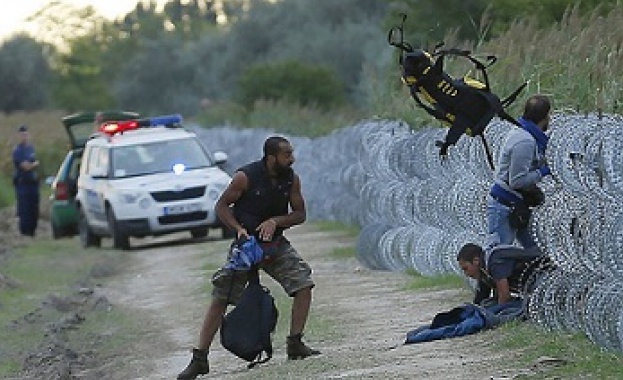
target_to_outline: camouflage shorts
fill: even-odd
[[[270,250],[263,262],[260,264],[260,268],[278,282],[289,296],[293,296],[298,291],[315,285],[311,277],[312,270],[291,245],[287,239],[282,238],[279,245]],[[221,268],[214,273],[212,280],[213,287],[212,296],[216,299],[223,300],[229,303],[235,303],[246,285],[248,272],[244,271],[237,271]]]

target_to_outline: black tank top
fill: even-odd
[[[238,170],[246,174],[248,181],[248,189],[242,195],[233,205],[233,213],[238,222],[246,229],[248,233],[257,236],[256,228],[264,221],[272,217],[289,214],[289,203],[294,177],[294,173],[291,168],[285,175],[277,177],[270,178],[265,162],[261,160],[244,166]],[[273,241],[277,237],[282,235],[284,229],[278,227],[273,236]]]

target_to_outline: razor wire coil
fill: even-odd
[[[435,141],[443,139],[445,129],[429,128],[413,131],[406,123],[395,120],[370,119],[315,139],[291,137],[297,160],[294,167],[300,177],[310,219],[335,220],[361,226],[356,247],[356,256],[361,264],[373,269],[400,271],[410,269],[427,276],[449,273],[462,274],[455,260],[459,247],[469,242],[484,245],[486,237],[486,198],[494,177],[479,138],[462,137],[450,150],[446,160],[440,160]],[[545,178],[540,185],[546,196],[545,203],[534,211],[530,223],[530,230],[538,246],[556,264],[556,269],[543,270],[530,280],[532,288],[527,300],[529,316],[535,322],[549,329],[585,333],[595,344],[608,349],[623,350],[623,117],[614,115],[555,113],[551,122],[551,135],[546,155],[553,176]],[[238,130],[228,127],[196,129],[210,150],[226,150],[230,157],[229,168],[236,168],[262,156],[258,148],[271,130]],[[506,121],[494,120],[486,127],[485,136],[495,163],[509,130],[514,127]]]

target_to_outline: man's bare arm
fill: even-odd
[[[242,172],[236,172],[233,177],[231,182],[219,198],[216,203],[215,207],[217,215],[224,224],[237,232],[237,237],[241,237],[243,235],[248,238],[248,233],[239,223],[234,216],[230,206],[239,199],[248,186],[248,177]]]
[[[306,213],[305,202],[302,193],[300,178],[295,174],[290,199],[291,212],[286,215],[274,217],[274,219],[278,227],[285,228],[304,223],[306,219]]]

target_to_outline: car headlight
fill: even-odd
[[[150,206],[151,208],[151,202],[150,198],[146,197],[142,197],[139,201],[139,206],[143,209],[148,209]]]
[[[142,198],[142,194],[141,192],[133,191],[119,191],[118,194],[118,198],[121,203],[129,204],[133,204],[138,203],[141,198]]]

